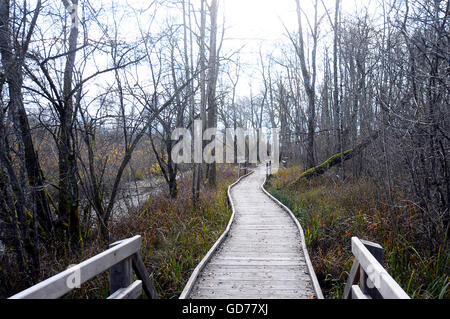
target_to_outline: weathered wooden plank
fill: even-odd
[[[157,299],[159,298],[158,293],[149,275],[140,255],[135,253],[132,257],[132,265],[137,277],[143,282],[143,287],[145,292],[147,296],[148,297],[152,299]]]
[[[265,279],[263,278],[294,279],[298,278],[302,279],[306,276],[310,277],[309,276],[307,270],[303,268],[299,267],[292,267],[288,266],[280,267],[253,267],[229,267],[217,268],[211,268],[205,269],[205,271],[199,279],[221,277],[221,276],[233,278],[258,278]]]
[[[220,252],[217,256],[225,258],[229,257],[244,258],[246,257],[251,258],[256,258],[261,256],[261,255],[265,256],[269,258],[280,258],[297,257],[304,262],[304,256],[298,256],[299,253],[291,250],[286,249],[282,250],[278,250],[272,249],[273,250],[263,249],[259,250],[251,249],[247,250],[236,247],[236,249],[232,251]]]
[[[344,290],[343,299],[349,299],[351,295],[353,285],[357,284],[359,280],[360,269],[360,265],[358,261],[356,259],[353,264]]]
[[[232,244],[233,237],[229,237],[227,240],[227,246],[238,248],[240,247],[243,248],[249,247],[247,248],[257,250],[263,248],[271,249],[274,248],[281,248],[296,249],[300,248],[300,252],[301,251],[301,247],[300,243],[294,242],[295,243],[273,242],[269,243],[247,242],[238,242],[238,241],[234,244]]]
[[[200,282],[199,281],[198,288],[214,288],[233,291],[244,291],[247,289],[273,290],[275,289],[281,291],[285,289],[294,289],[301,290],[311,281],[307,280],[306,281],[298,280],[262,280],[257,279],[251,280],[238,280],[234,279],[220,280],[214,279],[216,280],[211,280]]]
[[[274,254],[278,253],[283,254],[291,253],[293,254],[297,254],[300,252],[299,247],[285,247],[278,249],[277,250],[277,246],[264,247],[264,246],[257,244],[259,245],[244,245],[246,246],[237,245],[229,246],[233,248],[236,253],[242,252],[246,252],[252,254],[264,253],[265,254]],[[233,252],[227,251],[221,251],[220,253],[225,255],[232,254],[234,256]]]
[[[118,290],[113,294],[109,297],[106,299],[115,300],[119,300],[123,299],[123,300],[127,299],[131,300],[134,299],[138,299],[142,294],[142,281],[135,281],[135,282],[130,285],[130,286],[126,288],[122,288]]]
[[[111,267],[110,272],[110,294],[114,294],[115,292],[119,290],[130,286],[132,282],[132,275],[133,275],[132,271],[131,258],[126,258],[126,259]]]
[[[244,265],[258,263],[269,264],[273,263],[277,265],[281,263],[293,263],[296,265],[298,264],[303,265],[304,260],[297,256],[292,258],[293,257],[279,257],[273,258],[266,256],[262,258],[260,257],[251,258],[243,257],[226,257],[218,256],[215,260],[215,262],[220,263],[228,263],[232,262],[233,263],[246,264]]]
[[[271,280],[280,281],[298,281],[296,282],[305,281],[305,282],[309,281],[309,276],[307,273],[283,272],[274,273],[274,272],[237,272],[221,273],[216,271],[214,274],[208,275],[209,274],[202,275],[198,280],[200,284],[202,280],[221,281],[230,281],[234,280],[239,282],[240,281],[273,281]]]
[[[195,291],[193,297],[196,299],[313,299],[315,298],[313,289],[308,290],[302,289],[292,290],[294,289],[281,290],[277,289],[273,290],[256,289],[252,290],[249,289],[244,291],[232,291],[203,288]]]
[[[292,288],[291,287],[285,288],[276,288],[260,287],[262,288],[245,287],[242,289],[218,289],[215,287],[200,287],[196,288],[196,291],[202,292],[218,292],[226,294],[240,293],[244,293],[254,295],[264,294],[268,294],[268,295],[281,293],[285,294],[302,295],[306,295],[304,292],[309,293],[313,292],[312,286],[307,287],[303,286],[302,287]]]
[[[202,300],[206,299],[227,300],[233,299],[240,300],[276,300],[283,299],[287,300],[289,299],[293,300],[310,299],[314,299],[316,298],[306,295],[286,294],[276,293],[278,294],[267,295],[260,293],[252,295],[253,294],[235,294],[237,293],[220,295],[221,294],[202,294],[198,293],[200,294],[193,295],[192,299],[197,299]]]
[[[211,276],[211,274],[215,274],[219,275],[223,272],[233,273],[231,274],[245,273],[254,274],[255,272],[260,273],[262,277],[267,274],[273,274],[273,276],[277,276],[282,273],[285,277],[289,275],[293,275],[300,274],[298,275],[308,274],[307,268],[296,266],[274,266],[270,267],[264,266],[256,266],[250,265],[248,266],[228,266],[212,267],[207,270],[205,270],[205,274],[202,274],[203,277]]]
[[[239,221],[239,225],[252,227],[256,221],[256,220],[245,218],[240,218],[236,220]],[[258,223],[263,223],[267,225],[271,225],[278,222],[283,221],[278,218],[266,219],[262,218],[257,220]],[[286,223],[290,223],[291,221],[288,219],[284,220]],[[294,228],[293,232],[295,233],[296,231]]]
[[[279,258],[297,259],[303,262],[304,262],[304,258],[298,257],[298,253],[292,252],[281,252],[275,251],[271,252],[267,251],[250,251],[252,252],[246,251],[239,251],[235,250],[232,252],[224,252],[220,253],[220,257],[224,259],[237,258],[243,259],[246,258],[254,259],[259,258],[262,254],[269,259],[281,259]]]
[[[73,289],[79,284],[82,284],[110,268],[121,261],[138,252],[141,246],[141,235],[124,241],[116,246],[90,259],[40,283],[18,294],[11,297],[10,299],[56,299],[61,297]]]
[[[266,231],[277,230],[275,231],[281,230],[296,231],[295,227],[291,226],[281,225],[241,225],[233,228],[235,230],[252,230],[259,231],[263,230]]]
[[[231,246],[233,251],[237,252],[260,253],[268,253],[266,254],[274,253],[278,253],[282,254],[285,253],[289,253],[296,254],[297,255],[300,250],[300,246],[284,246],[282,247],[274,245],[264,245],[266,246],[260,245],[229,245]]]
[[[133,275],[132,271],[131,258],[127,258],[110,268],[110,293],[111,295],[120,289],[122,289],[130,286],[132,282],[132,275]],[[113,248],[122,242],[116,242],[118,243],[111,244],[109,248]]]
[[[262,266],[271,266],[275,267],[284,266],[300,266],[305,265],[301,262],[297,261],[250,261],[246,262],[230,260],[231,261],[215,261],[211,262],[212,266],[216,265],[221,267],[228,266],[241,266],[245,267]]]
[[[210,287],[212,288],[206,287],[199,287],[198,290],[200,292],[218,292],[221,294],[241,294],[243,293],[254,296],[267,295],[288,294],[300,296],[306,296],[305,292],[311,293],[312,289],[311,286],[309,291],[304,287],[292,288],[277,288],[263,287],[257,288],[249,287],[245,287],[241,289],[237,289]]]
[[[268,235],[264,236],[263,234],[255,234],[252,236],[250,235],[241,234],[237,235],[233,235],[230,239],[237,241],[249,243],[264,243],[268,244],[283,241],[289,242],[298,240],[298,236],[288,235],[274,235],[272,236]]]
[[[261,237],[269,239],[272,238],[284,238],[288,237],[293,238],[298,238],[298,234],[296,232],[289,229],[275,229],[277,230],[263,229],[262,230],[251,228],[247,228],[249,229],[242,229],[243,231],[239,233],[235,234],[233,234],[233,237]],[[238,231],[239,229],[240,228],[235,229]]]

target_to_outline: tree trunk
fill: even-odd
[[[208,74],[208,86],[207,90],[208,110],[208,128],[217,128],[217,114],[216,91],[218,72],[217,45],[217,24],[218,4],[218,0],[212,0],[209,10],[210,10],[211,24],[209,53]],[[216,162],[208,165],[208,181],[211,186],[216,186]]]
[[[39,163],[37,152],[35,150],[27,115],[24,107],[22,93],[22,86],[23,82],[22,69],[25,54],[28,49],[26,43],[25,46],[13,48],[11,31],[8,24],[10,12],[9,1],[3,0],[0,3],[0,50],[2,57],[2,64],[5,70],[6,80],[8,84],[11,108],[16,115],[20,132],[21,142],[23,143],[26,169],[30,187],[35,191],[36,207],[36,212],[39,219],[39,224],[47,235],[52,231],[52,220],[48,196],[44,183],[44,178]],[[38,1],[35,16],[31,24],[28,32],[32,33],[36,24],[37,15],[41,5],[40,1]]]
[[[76,142],[73,136],[74,122],[74,108],[72,86],[73,88],[73,76],[75,65],[77,44],[79,31],[77,21],[72,21],[69,38],[68,49],[64,74],[63,85],[63,104],[59,110],[60,124],[58,137],[59,159],[59,199],[58,208],[59,214],[62,219],[63,229],[67,229],[68,241],[70,247],[76,251],[82,248],[83,242],[81,232],[79,213],[78,183],[77,176],[78,172],[76,155],[75,154],[75,146]],[[73,7],[70,7],[69,2],[62,0],[67,10],[74,10],[78,4],[78,0],[72,0]],[[76,13],[70,11],[71,17]]]
[[[315,0],[315,12],[312,57],[312,70],[311,74],[308,70],[306,61],[305,46],[303,35],[302,14],[301,9],[300,0],[296,0],[297,8],[297,13],[299,32],[299,41],[296,47],[297,54],[300,61],[301,69],[303,77],[304,86],[308,99],[309,108],[308,109],[308,115],[307,160],[307,167],[312,169],[315,165],[315,141],[316,107],[315,102],[316,96],[315,92],[316,72],[316,58],[318,37],[317,2]]]

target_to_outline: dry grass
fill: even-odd
[[[300,176],[302,171],[299,167],[282,171],[269,182],[268,190],[291,209],[305,228],[305,235],[313,263],[324,292],[328,298],[341,298],[347,277],[353,261],[351,251],[351,237],[355,236],[382,244],[386,249],[386,268],[412,298],[450,298],[449,285],[449,252],[447,243],[443,240],[439,251],[431,252],[421,233],[419,213],[411,206],[396,210],[396,218],[400,228],[397,236],[393,230],[389,206],[385,204],[384,190],[378,189],[371,182],[359,180],[348,181],[345,185],[327,175],[299,184],[293,188],[288,186]],[[397,201],[402,195],[397,194]]]
[[[224,166],[218,169],[218,186],[214,189],[205,186],[196,207],[192,204],[191,195],[191,182],[187,179],[180,182],[178,199],[172,199],[164,194],[153,197],[147,202],[145,206],[130,212],[128,216],[113,225],[111,229],[113,241],[131,237],[140,234],[143,239],[141,255],[154,282],[161,298],[165,299],[178,298],[194,269],[224,231],[231,216],[231,209],[228,204],[227,197],[228,186],[236,180],[236,173],[235,168]],[[66,269],[69,265],[78,263],[101,252],[106,248],[106,244],[101,241],[97,235],[85,240],[85,248],[81,256],[74,256],[59,248],[56,242],[54,247],[42,247],[42,265],[41,280],[48,278]],[[0,260],[0,298],[6,298],[26,288],[22,279],[16,276],[16,267],[13,262],[14,258]],[[81,289],[70,294],[65,298],[104,299],[109,295],[108,273],[104,273],[85,284]]]

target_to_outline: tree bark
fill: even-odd
[[[308,106],[309,104],[308,113],[309,113],[308,120],[307,165],[309,169],[315,166],[315,135],[316,113],[316,94],[315,90],[316,76],[316,59],[318,35],[317,6],[317,0],[315,3],[315,14],[312,56],[312,69],[311,73],[308,71],[304,45],[302,16],[300,0],[296,0],[297,8],[297,14],[299,30],[299,42],[296,47],[298,56],[300,60],[301,69],[303,77],[304,86],[308,99]]]
[[[22,69],[26,52],[28,51],[28,46],[29,40],[20,47],[12,43],[12,34],[9,26],[10,12],[9,0],[2,0],[0,3],[0,48],[2,64],[5,70],[6,81],[8,85],[10,100],[10,108],[16,115],[21,139],[24,149],[25,163],[29,184],[31,188],[35,193],[36,203],[36,212],[39,220],[37,221],[47,235],[52,232],[52,220],[48,196],[44,183],[44,178],[39,163],[38,155],[35,149],[27,116],[22,97],[23,74]],[[33,19],[28,31],[29,36],[33,32],[36,24],[36,20],[41,7],[41,1],[38,1]]]
[[[60,123],[58,137],[59,169],[59,186],[58,209],[59,214],[62,220],[62,228],[67,229],[68,241],[69,245],[73,250],[77,251],[81,249],[83,245],[80,226],[79,207],[78,181],[77,176],[78,170],[75,149],[76,142],[73,136],[74,122],[74,111],[73,94],[72,90],[78,39],[79,31],[77,21],[72,21],[71,26],[68,43],[68,55],[67,53],[63,82],[63,104],[59,110]],[[71,11],[70,13],[72,18],[78,4],[78,0],[72,0],[72,7],[67,0],[63,0],[66,9]]]
[[[212,0],[212,2],[209,9],[211,22],[210,41],[209,52],[208,75],[207,102],[208,100],[208,128],[217,128],[217,114],[216,91],[218,72],[217,45],[217,26],[218,4],[218,0]],[[216,186],[216,177],[217,171],[216,163],[208,164],[208,181],[211,186]]]

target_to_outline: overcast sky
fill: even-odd
[[[240,54],[240,58],[245,68],[245,73],[239,86],[239,94],[244,96],[249,89],[249,82],[254,82],[258,75],[256,65],[259,58],[259,51],[267,53],[276,50],[280,42],[287,41],[285,27],[290,31],[298,31],[298,26],[295,0],[221,0],[220,4],[226,28],[224,49],[231,51],[243,47]],[[384,0],[342,0],[342,9],[345,14],[349,14],[368,9],[368,13],[375,14],[374,10],[378,1]],[[325,14],[324,3],[332,17],[334,17],[335,0],[324,0],[319,2],[319,17]],[[314,16],[313,0],[301,0],[301,7],[313,24]],[[322,45],[329,32],[329,21],[326,16],[321,24]],[[306,19],[303,20],[306,26]]]

